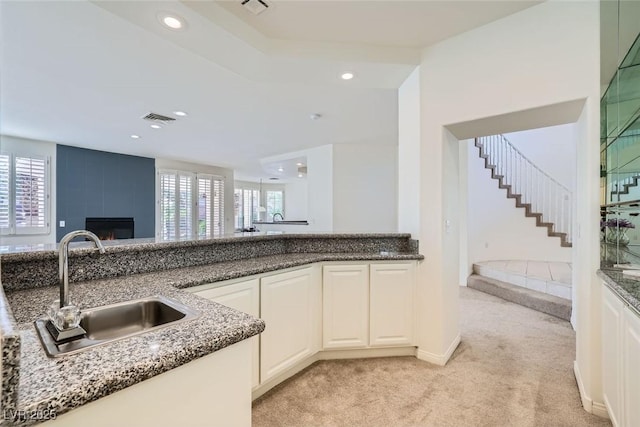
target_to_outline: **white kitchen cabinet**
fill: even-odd
[[[359,264],[357,265],[324,265],[323,270],[323,309],[323,348],[328,349],[351,348],[363,348],[368,346],[369,336],[369,264]]]
[[[260,381],[263,383],[292,367],[297,363],[312,355],[318,351],[320,344],[320,312],[319,307],[321,296],[321,284],[315,266],[302,269],[263,277],[260,284],[261,292],[261,318],[266,322],[266,330],[261,334],[260,373]]]
[[[54,420],[43,422],[41,426],[52,427],[101,427],[124,426],[149,427],[194,427],[209,426],[246,427],[251,425],[251,405],[250,372],[247,368],[251,358],[251,344],[247,339],[200,358],[76,408],[59,416]]]
[[[259,279],[256,278],[247,280],[200,291],[196,291],[195,294],[229,307],[256,317],[260,317],[260,308]],[[259,386],[259,336],[250,337],[252,348],[252,388]]]
[[[603,286],[602,313],[602,348],[603,392],[604,402],[610,417],[614,426],[622,426],[622,381],[623,369],[621,356],[623,339],[622,335],[624,315],[624,303],[608,288]]]
[[[640,367],[637,363],[640,359],[640,316],[612,291],[607,287],[603,285],[602,312],[602,377],[604,402],[613,425],[620,427],[631,427],[640,426]]]
[[[413,261],[404,263],[371,263],[370,268],[370,346],[391,346],[412,345],[414,340],[414,316],[415,270]]]
[[[631,308],[626,307],[624,314],[624,338],[623,336],[624,347],[622,355],[623,363],[623,387],[624,419],[623,421],[625,426],[640,426],[640,318],[637,313],[633,312]]]

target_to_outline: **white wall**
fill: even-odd
[[[504,134],[507,139],[519,150],[535,164],[552,177],[573,191],[575,186],[576,162],[576,145],[577,131],[575,123],[567,124]]]
[[[345,232],[395,232],[397,228],[397,146],[393,145],[369,144],[335,144],[333,150],[333,231],[338,233]]]
[[[209,165],[204,165],[185,162],[167,159],[156,158],[155,163],[156,170],[163,169],[176,170],[207,174],[223,177],[225,182],[224,212],[225,218],[225,233],[233,232],[234,228],[234,173],[232,169]],[[158,211],[155,215],[158,216]],[[155,207],[157,211],[158,206]]]
[[[398,165],[402,182],[398,181],[398,224],[399,230],[412,233],[416,239],[420,229],[420,211],[419,207],[420,199],[420,156],[415,154],[420,153],[420,69],[418,66],[401,86],[398,91],[399,101],[399,125]]]
[[[308,187],[306,178],[302,178],[285,184],[285,207],[286,219],[291,220],[308,220]]]
[[[45,234],[13,236],[0,236],[0,244],[5,245],[25,245],[51,243],[56,243],[56,229],[55,225],[57,220],[56,215],[56,144],[51,142],[34,140],[14,137],[4,135],[0,135],[0,152],[9,152],[17,154],[41,156],[49,157],[50,161],[49,169],[50,183],[49,189],[50,198],[48,208],[50,215],[50,223],[49,232]]]
[[[423,308],[420,314],[419,357],[438,362],[445,362],[458,337],[458,274],[450,274],[451,265],[446,260],[458,256],[460,245],[454,242],[456,232],[445,233],[445,219],[452,219],[452,227],[458,227],[459,217],[452,217],[450,196],[457,193],[457,183],[447,165],[451,142],[446,126],[578,100],[584,105],[577,127],[579,136],[575,205],[577,233],[573,258],[574,283],[580,287],[575,303],[579,312],[577,327],[577,370],[582,373],[583,402],[588,411],[593,411],[593,402],[601,403],[599,348],[599,311],[600,285],[595,275],[598,266],[599,248],[598,242],[599,86],[599,3],[595,1],[569,2],[550,1],[540,4],[487,25],[441,42],[425,50],[420,68],[420,150],[409,147],[410,142],[400,140],[406,149],[412,149],[411,155],[405,153],[402,158],[420,158],[419,223],[416,227],[411,206],[404,199],[399,207],[401,230],[411,232],[420,240],[421,253],[426,256],[418,271],[419,300]],[[414,185],[414,165],[401,163],[399,169],[399,186]],[[539,123],[537,127],[559,123]],[[501,131],[513,130],[506,126]]]
[[[304,151],[307,157],[307,166],[308,170],[307,175],[308,207],[308,219],[309,225],[306,231],[313,232],[328,232],[333,231],[333,149],[331,145],[326,145]]]
[[[468,219],[468,249],[467,274],[471,273],[472,264],[479,261],[500,260],[527,260],[571,262],[572,253],[571,248],[560,247],[560,238],[547,236],[547,229],[535,225],[535,218],[525,218],[524,209],[515,207],[515,199],[508,199],[506,190],[498,188],[498,181],[491,178],[491,172],[484,167],[484,160],[479,157],[478,148],[473,145],[473,141],[467,141],[467,151],[468,211],[472,213]],[[520,151],[541,169],[570,189],[574,188],[575,174],[575,124],[563,125],[506,134],[507,139]]]

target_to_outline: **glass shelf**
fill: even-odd
[[[619,68],[625,68],[640,65],[640,33],[635,41],[622,62]]]

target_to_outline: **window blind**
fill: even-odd
[[[224,224],[225,220],[224,209],[224,180],[220,179],[214,179],[213,182],[213,231],[214,235],[220,236],[224,234]]]
[[[159,236],[164,240],[177,238],[186,239],[199,237],[206,238],[224,233],[224,179],[215,176],[200,174],[196,175],[188,172],[176,171],[159,171],[160,200],[158,202],[160,206]]]
[[[162,173],[160,175],[160,191],[161,195],[160,202],[160,235],[163,240],[174,239],[176,235],[176,174]]]
[[[16,228],[43,228],[46,226],[45,209],[46,202],[45,179],[45,173],[46,163],[44,159],[40,159],[24,157],[16,157],[15,162],[15,204]]]
[[[45,234],[49,232],[49,194],[48,159],[44,157],[26,156],[9,154],[0,154],[0,229],[3,234]]]
[[[10,181],[10,162],[11,160],[9,155],[0,155],[0,229],[9,229],[10,225],[10,214],[11,198],[12,200],[10,189],[11,188]]]
[[[193,237],[192,234],[193,208],[192,181],[192,177],[183,175],[179,175],[179,211],[178,216],[179,220],[178,224],[180,238],[184,239]]]

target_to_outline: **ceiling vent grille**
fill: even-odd
[[[176,120],[175,118],[170,117],[155,113],[151,112],[141,118],[145,120],[153,122],[170,123]]]
[[[241,3],[243,7],[252,13],[252,14],[257,15],[267,10],[270,6],[263,0],[243,0]]]

